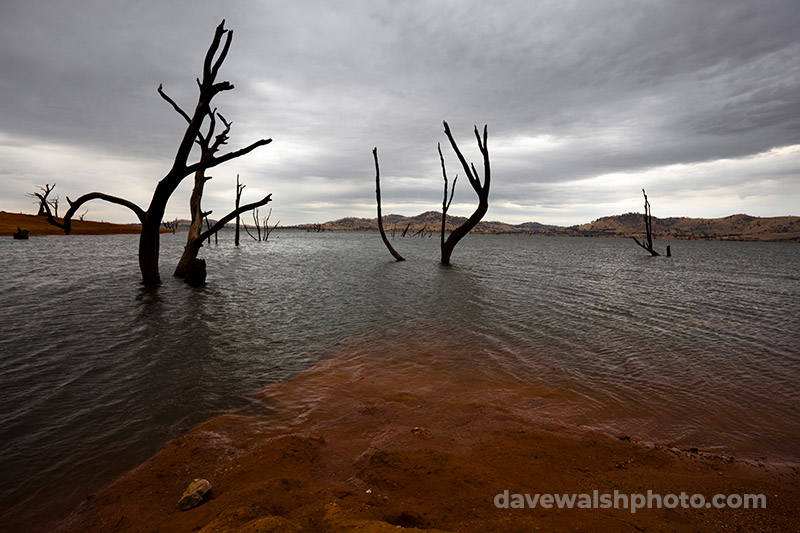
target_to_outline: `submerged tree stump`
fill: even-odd
[[[185,278],[185,282],[191,286],[196,287],[204,286],[206,283],[206,279],[207,273],[205,259],[194,259]]]

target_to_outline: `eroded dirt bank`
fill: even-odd
[[[289,382],[272,385],[259,393],[265,408],[259,413],[231,413],[209,420],[170,444],[148,462],[86,500],[57,529],[63,531],[395,531],[399,528],[454,531],[604,530],[609,531],[787,531],[800,529],[800,486],[797,468],[791,465],[766,465],[662,446],[649,445],[564,424],[560,415],[572,403],[565,393],[469,369],[443,368],[402,357],[349,358],[332,356]],[[767,509],[639,509],[634,515],[628,509],[520,509],[495,507],[495,496],[509,490],[509,494],[614,493],[646,493],[648,489],[659,494],[765,494]],[[214,485],[206,502],[190,511],[180,511],[176,502],[193,478],[206,478]]]

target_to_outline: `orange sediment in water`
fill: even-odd
[[[746,530],[788,530],[800,528],[798,471],[790,465],[761,465],[713,455],[645,444],[580,428],[572,423],[580,415],[582,398],[568,391],[523,383],[485,368],[460,367],[435,359],[436,347],[410,354],[393,345],[390,353],[331,356],[287,382],[273,384],[257,394],[264,407],[257,412],[230,413],[209,420],[168,445],[151,460],[86,500],[58,528],[65,531],[237,531],[396,531],[400,528],[454,531],[601,530],[717,530],[724,526]],[[767,509],[641,509],[633,515],[628,509],[516,509],[495,507],[495,496],[504,492],[529,494],[646,493],[648,489],[658,494],[765,494]],[[176,503],[193,478],[207,478],[213,486],[207,501],[195,509],[181,512]]]

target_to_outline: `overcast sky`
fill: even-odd
[[[384,212],[410,215],[441,208],[442,180],[436,144],[442,142],[450,176],[463,174],[442,130],[445,118],[466,156],[482,168],[472,129],[487,124],[493,174],[488,219],[516,223],[531,221],[568,225],[642,209],[641,189],[646,187],[654,216],[718,217],[741,212],[759,216],[800,215],[800,2],[763,0],[565,1],[394,1],[290,2],[62,0],[1,0],[0,11],[0,210],[31,213],[37,208],[24,194],[53,181],[62,200],[95,190],[128,198],[146,208],[156,183],[170,167],[185,123],[155,92],[159,85],[189,112],[194,108],[204,55],[221,19],[234,31],[233,45],[219,76],[237,87],[214,100],[221,113],[234,123],[227,149],[235,149],[265,137],[274,143],[213,170],[203,205],[218,217],[232,209],[237,172],[246,185],[243,201],[253,201],[272,191],[273,220],[286,224],[324,221],[347,216],[375,217],[373,146],[379,147]],[[88,218],[131,223],[136,217],[123,207],[96,201],[87,204]],[[450,213],[469,216],[477,198],[462,176]],[[187,217],[191,177],[173,195],[166,218]]]

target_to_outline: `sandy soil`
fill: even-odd
[[[48,223],[46,217],[31,215],[12,213],[0,211],[0,236],[11,236],[19,228],[29,230],[29,237],[51,235],[65,235],[63,230]],[[140,227],[133,225],[116,224],[102,222],[73,220],[71,234],[80,235],[139,234]]]
[[[547,409],[548,399],[560,393],[469,369],[445,369],[432,365],[381,359],[331,357],[286,383],[273,384],[259,394],[264,409],[258,412],[232,413],[211,419],[171,443],[151,460],[87,499],[55,529],[59,531],[392,531],[416,529],[454,531],[800,531],[800,473],[795,465],[767,465],[638,442],[634,438],[602,434],[560,424],[557,411]],[[626,509],[531,509],[497,508],[494,503],[497,493],[613,493],[615,489],[623,493],[695,494],[765,494],[767,509],[639,509],[635,514]],[[214,485],[204,504],[184,512],[176,504],[193,478],[206,478]]]

